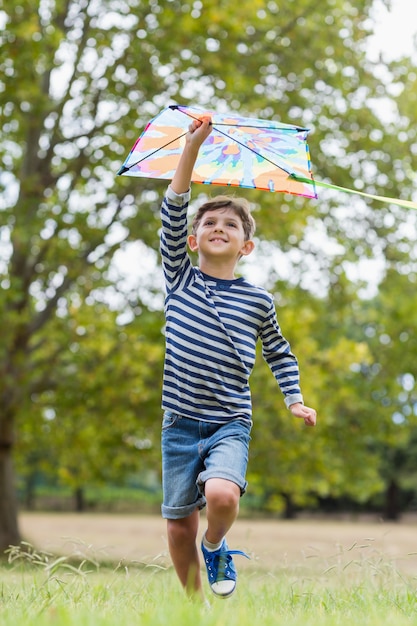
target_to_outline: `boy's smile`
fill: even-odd
[[[247,242],[245,238],[242,222],[239,217],[233,209],[226,207],[207,211],[204,215],[195,235],[190,235],[189,239],[189,243],[191,250],[198,251],[200,255],[206,256],[217,255],[221,256],[225,255],[236,261],[242,254],[246,254],[245,249]]]

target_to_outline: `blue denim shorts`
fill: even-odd
[[[211,423],[192,419],[167,411],[163,418],[161,443],[162,451],[162,471],[163,493],[162,516],[168,519],[179,519],[189,516],[195,509],[201,509],[205,506],[204,487],[206,481],[211,478],[222,478],[233,482],[239,486],[242,496],[247,487],[246,474],[251,427],[253,423],[243,420],[232,420],[224,424]]]

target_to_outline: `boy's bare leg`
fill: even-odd
[[[203,539],[203,544],[202,548],[210,586],[213,592],[217,595],[224,598],[228,597],[234,592],[236,585],[236,571],[232,560],[224,555],[224,551],[228,550],[225,536],[238,515],[240,496],[240,489],[234,482],[223,479],[209,479],[205,484],[205,495],[207,502],[207,529]],[[220,556],[219,548],[223,549],[223,557]]]
[[[239,509],[240,495],[241,495],[239,486],[231,481],[218,478],[211,478],[205,484],[205,495],[207,502],[207,522],[208,526],[205,535],[205,539],[212,544],[216,544],[220,543],[236,519]]]
[[[204,598],[201,581],[199,555],[196,544],[199,522],[199,511],[195,510],[190,516],[181,519],[167,520],[167,530],[169,550],[179,580],[190,596]],[[234,483],[227,480],[214,478],[207,481],[205,485],[205,495],[207,502],[207,530],[205,536],[206,540],[214,545],[220,543],[232,525],[238,515],[240,496],[240,488]]]
[[[167,520],[167,531],[169,550],[176,572],[181,583],[186,590],[189,596],[199,597],[203,598],[200,570],[199,555],[196,544],[196,540],[199,522],[199,511],[195,510],[190,516],[181,519]]]

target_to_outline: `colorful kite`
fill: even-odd
[[[146,127],[136,142],[118,174],[123,175],[171,180],[176,169],[191,121],[209,114],[212,120],[213,130],[201,147],[193,173],[192,182],[215,185],[253,188],[276,192],[283,192],[317,199],[316,186],[332,189],[408,208],[417,209],[417,203],[410,201],[371,194],[313,179],[307,141],[308,129],[278,122],[244,117],[237,114],[222,114],[189,106],[172,105],[156,116]]]
[[[133,147],[123,166],[118,173],[123,175],[167,179],[172,179],[185,143],[185,136],[191,121],[209,114],[212,120],[213,130],[201,147],[193,173],[192,182],[206,184],[262,189],[274,192],[284,192],[313,198],[317,197],[310,167],[309,149],[306,141],[308,129],[283,123],[243,117],[236,114],[222,114],[193,107],[174,105],[164,110],[149,123]]]

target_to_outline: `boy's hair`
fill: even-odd
[[[235,198],[224,195],[219,195],[214,198],[209,200],[200,206],[192,220],[192,234],[195,235],[202,219],[205,213],[208,211],[226,208],[230,208],[238,215],[241,220],[244,232],[245,241],[251,240],[255,234],[256,226],[255,220],[251,214],[249,203],[243,198]]]

